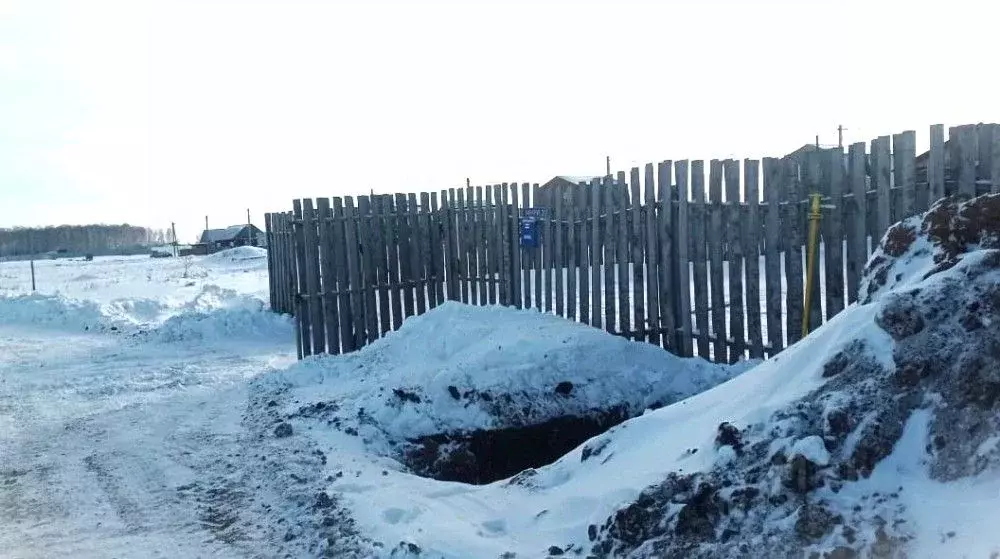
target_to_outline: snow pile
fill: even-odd
[[[485,471],[468,472],[469,462],[451,457],[457,446],[475,445],[470,433],[536,426],[571,415],[585,424],[561,424],[561,438],[573,440],[572,430],[583,429],[584,435],[562,450],[568,451],[579,442],[649,408],[657,408],[710,388],[749,368],[747,364],[720,367],[698,359],[680,359],[651,345],[628,341],[578,323],[535,312],[447,303],[424,315],[407,320],[397,332],[357,352],[341,357],[320,357],[306,361],[266,381],[290,388],[298,403],[283,411],[299,417],[311,417],[316,405],[322,405],[322,417],[342,430],[360,433],[374,452],[390,454],[409,441],[409,464],[422,473],[466,481],[490,481],[497,476]],[[492,457],[491,470],[502,466]],[[500,477],[515,474],[523,468],[516,468]]]
[[[661,394],[679,397],[705,387],[691,380],[706,374],[708,386],[737,372],[666,357],[658,368],[640,347],[555,319],[513,311],[445,306],[368,349],[348,357],[311,359],[254,386],[246,420],[256,437],[268,494],[280,495],[267,510],[277,517],[267,537],[291,555],[362,557],[549,557],[565,555],[596,557],[988,557],[1000,554],[995,501],[1000,492],[1000,321],[1000,196],[985,196],[968,202],[943,201],[924,216],[893,227],[867,268],[863,303],[851,307],[784,353],[714,388],[626,421],[576,447],[554,462],[487,485],[455,484],[416,476],[393,455],[380,456],[385,444],[455,428],[500,432],[508,426],[627,401],[630,410],[654,404]],[[512,453],[533,440],[499,437]],[[488,314],[503,323],[495,327],[464,312]]]
[[[773,412],[719,414],[713,463],[701,468],[677,470],[591,531],[591,552],[597,556],[668,557],[717,557],[810,555],[828,557],[997,556],[1000,540],[991,527],[1000,519],[990,502],[1000,492],[1000,456],[995,443],[1000,423],[1000,259],[1000,196],[985,196],[970,201],[944,200],[920,217],[897,224],[886,235],[865,271],[865,306],[855,306],[790,351],[815,350],[818,340],[849,317],[870,316],[849,344],[834,353],[813,352],[817,364],[806,371],[781,365],[782,356],[739,380],[757,380],[770,369],[786,378],[805,375],[818,385]],[[685,403],[698,407],[699,397]]]
[[[108,318],[102,311],[101,305],[96,302],[69,298],[62,295],[47,295],[33,293],[4,296],[0,296],[0,323],[7,325],[35,325],[83,330],[100,327],[106,323]]]
[[[181,310],[156,327],[153,333],[161,341],[168,342],[202,340],[209,341],[259,339],[292,339],[292,325],[289,318],[269,311],[266,303],[257,298],[213,285],[205,285],[193,299],[184,304]]]
[[[259,264],[266,263],[267,250],[262,248],[246,246],[243,246],[224,250],[214,253],[203,258],[202,263],[207,265],[230,264],[238,264],[242,265],[251,264]]]

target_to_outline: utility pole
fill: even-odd
[[[818,150],[820,148],[820,144],[819,135],[817,134],[815,138],[815,146]]]
[[[207,231],[209,228],[209,216],[206,215],[205,218],[205,230]]]
[[[842,125],[838,125],[838,147],[843,148],[843,133],[846,129]]]
[[[606,156],[606,176],[609,177],[611,176],[610,156]]]

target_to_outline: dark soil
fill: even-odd
[[[607,411],[598,411],[586,416],[564,416],[533,425],[500,429],[430,435],[413,440],[404,454],[404,461],[416,474],[444,481],[455,481],[473,484],[484,484],[508,478],[526,470],[550,464],[589,439],[604,432],[630,418],[625,410],[620,408]]]

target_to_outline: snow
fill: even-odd
[[[292,322],[266,311],[266,264],[259,261],[220,266],[204,258],[99,257],[90,262],[75,260],[35,262],[39,291],[31,294],[28,262],[0,263],[0,556],[15,558],[48,557],[243,557],[260,552],[262,544],[249,535],[243,544],[222,542],[208,512],[223,506],[247,507],[238,500],[226,506],[218,489],[242,478],[238,455],[246,453],[241,415],[246,406],[248,380],[295,361]],[[262,523],[247,511],[243,522]],[[187,492],[177,490],[194,482],[197,486]]]
[[[814,435],[797,440],[792,447],[790,455],[794,459],[795,457],[800,456],[819,466],[827,466],[830,462],[830,455],[826,448],[824,441],[821,437]]]
[[[554,543],[588,544],[588,525],[602,523],[609,514],[672,471],[704,471],[714,465],[717,455],[711,444],[717,427],[723,420],[742,426],[767,420],[770,414],[821,385],[823,361],[859,338],[866,339],[873,348],[889,348],[892,340],[874,324],[874,307],[863,307],[840,315],[809,336],[810,343],[793,346],[780,355],[707,391],[631,420],[581,446],[549,466],[538,469],[522,483],[498,482],[483,486],[468,486],[416,477],[384,458],[373,456],[362,442],[331,429],[309,431],[304,420],[296,424],[310,448],[314,445],[330,458],[320,478],[341,471],[359,471],[360,475],[328,483],[324,490],[343,497],[362,531],[383,542],[414,542],[430,557],[496,557],[508,551],[524,557],[535,557]],[[303,404],[324,400],[341,390],[336,379],[355,370],[357,384],[368,383],[367,370],[357,357],[348,356],[328,374],[302,374],[332,359],[318,359],[288,371],[296,380],[289,398]],[[432,337],[424,333],[422,353],[430,361],[425,368],[410,354],[414,377],[421,378],[441,364],[435,361],[449,342],[441,340],[445,333],[437,330]],[[397,423],[390,413],[377,429],[410,434],[435,429],[423,423]],[[469,341],[451,341],[474,349],[456,352],[480,366],[476,353],[478,333],[460,321],[455,331],[467,332]],[[605,442],[599,459],[582,460],[584,447]],[[393,364],[375,350],[366,361]],[[536,372],[543,386],[551,380],[544,369]],[[469,415],[456,424],[466,425],[482,416]],[[617,358],[621,367],[633,358],[626,353]],[[530,314],[525,315],[546,324],[547,318]],[[441,410],[429,410],[432,417],[442,418]],[[384,385],[383,378],[375,377],[371,385]],[[446,369],[442,374],[455,379]]]
[[[320,402],[339,402],[345,416],[356,416],[362,411],[377,423],[382,434],[397,441],[446,431],[497,428],[496,418],[487,411],[484,401],[467,402],[452,396],[449,391],[500,394],[518,393],[519,400],[536,404],[528,411],[518,413],[513,424],[526,425],[561,414],[576,414],[626,401],[637,393],[643,407],[670,402],[704,390],[748,369],[750,365],[718,366],[699,359],[680,359],[650,344],[632,342],[583,325],[553,316],[501,307],[477,307],[448,302],[427,314],[407,320],[400,330],[355,353],[337,358],[324,356],[304,361],[282,373],[268,376],[263,382],[294,387],[292,393],[299,406]],[[546,399],[560,383],[572,383],[573,398],[556,398],[547,404],[562,408],[556,415],[546,408]],[[389,388],[404,390],[421,398],[417,403],[396,396]]]
[[[802,341],[760,365],[715,366],[697,359],[679,359],[655,348],[537,312],[449,303],[404,323],[404,328],[352,354],[295,360],[292,322],[267,310],[266,252],[242,248],[203,257],[170,258],[120,257],[36,262],[37,292],[32,293],[28,263],[0,263],[0,548],[5,557],[319,556],[329,540],[323,533],[349,517],[352,543],[361,557],[419,556],[432,558],[543,557],[551,546],[588,550],[590,525],[599,525],[671,473],[691,474],[739,464],[739,449],[715,441],[721,423],[779,433],[766,450],[822,466],[833,462],[823,437],[784,432],[801,417],[774,418],[832,381],[824,376],[826,362],[860,341],[886,371],[894,371],[894,340],[877,325],[881,301],[849,307]],[[908,557],[989,556],[1000,549],[995,533],[1000,480],[994,471],[946,482],[932,480],[926,464],[932,413],[923,409],[909,416],[900,439],[867,479],[815,490],[818,497],[847,511],[861,505],[862,516],[896,518],[869,497],[897,493],[915,538],[907,547]],[[555,415],[588,413],[611,403],[627,403],[636,416],[585,442],[552,463],[485,486],[439,481],[414,475],[400,461],[395,446],[425,435],[531,424]],[[929,288],[941,279],[923,278],[930,265],[918,243],[919,257],[894,262],[892,291]],[[861,416],[839,452],[849,454],[876,416]],[[466,393],[515,395],[504,416],[488,400],[464,398]],[[836,393],[817,405],[817,416],[832,413],[846,394]],[[974,449],[975,456],[995,455],[1000,437],[991,436]],[[333,501],[342,518],[315,504],[318,493]],[[983,257],[966,256],[951,272],[958,275]],[[773,520],[791,530],[795,517]],[[557,391],[568,384],[569,398]]]

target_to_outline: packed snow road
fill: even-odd
[[[109,292],[141,282],[160,305],[152,317],[148,305],[118,299],[95,310],[58,295],[0,295],[0,556],[16,558],[53,557],[247,557],[268,555],[246,491],[255,474],[242,456],[248,451],[240,420],[247,403],[246,383],[251,378],[295,360],[289,352],[291,329],[285,320],[252,308],[261,303],[215,285],[255,273],[260,261],[236,266],[218,266],[206,261],[197,281],[191,281],[190,263],[151,263],[147,259],[95,264],[88,274],[95,283],[91,300],[114,299]],[[150,266],[164,275],[162,283],[147,279]],[[250,333],[249,338],[229,335],[236,331]],[[114,312],[123,308],[134,310],[132,315]]]

